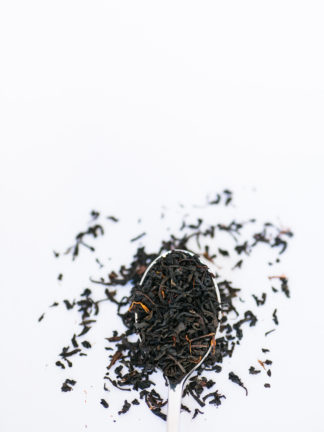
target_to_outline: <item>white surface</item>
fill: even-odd
[[[63,395],[57,389],[62,377],[51,365],[52,359],[65,341],[56,319],[48,322],[52,329],[52,340],[47,340],[48,331],[35,323],[35,319],[56,296],[58,288],[55,280],[58,270],[53,262],[51,249],[65,245],[79,227],[83,228],[89,209],[98,208],[126,217],[157,214],[162,203],[169,207],[181,201],[192,203],[225,186],[258,191],[250,212],[277,218],[292,227],[297,235],[285,260],[285,270],[290,277],[293,298],[287,304],[282,324],[272,342],[274,365],[271,391],[253,389],[247,399],[240,390],[218,410],[210,410],[205,418],[193,423],[183,415],[183,430],[213,429],[261,431],[323,431],[323,299],[323,170],[324,116],[323,3],[314,1],[153,2],[77,1],[2,1],[0,7],[0,116],[1,270],[0,274],[1,302],[0,432],[33,431],[123,431],[164,430],[165,425],[146,411],[134,411],[113,424],[109,411],[98,407],[96,389],[90,383],[101,380],[102,370],[93,357],[88,384],[71,395]],[[61,326],[71,325],[62,314]],[[119,249],[116,253],[119,258],[128,252]]]

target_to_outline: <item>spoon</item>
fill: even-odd
[[[167,379],[169,384],[168,399],[167,427],[167,432],[178,432],[180,424],[180,419],[181,403],[184,383],[188,378],[204,361],[208,356],[211,350],[211,344],[206,352],[206,353],[198,364],[195,365],[183,378],[179,383],[174,383]],[[141,286],[144,282],[147,275],[156,262],[162,258],[166,257],[169,253],[174,252],[181,252],[189,255],[194,256],[194,254],[188,251],[180,250],[175,250],[166,252],[157,257],[148,267],[143,275],[139,285]],[[217,285],[213,279],[213,282],[215,289],[217,300],[220,305],[221,302],[220,293]],[[200,262],[205,265],[209,268],[209,264],[203,259],[199,257]],[[219,322],[221,318],[221,311],[219,311],[217,318]],[[135,319],[138,323],[138,316],[135,312]],[[215,334],[216,336],[217,327],[215,330]]]

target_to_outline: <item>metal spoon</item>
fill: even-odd
[[[169,385],[168,402],[167,425],[167,432],[178,432],[180,423],[180,416],[182,395],[184,383],[193,372],[196,369],[202,364],[209,354],[211,349],[211,344],[206,353],[199,363],[194,366],[184,377],[179,383],[173,383],[168,380]],[[183,250],[173,250],[162,254],[158,257],[149,265],[144,274],[140,282],[140,286],[142,285],[147,275],[156,262],[167,255],[172,252],[180,252],[194,256],[194,254],[190,252]],[[220,293],[217,285],[213,279],[214,285],[217,299],[219,304],[221,303]],[[209,269],[209,265],[203,258],[199,258],[202,264],[206,265]],[[221,318],[221,311],[219,311],[218,316],[218,322]],[[138,321],[138,316],[139,315],[135,314],[135,320]],[[217,330],[215,328],[215,336]]]

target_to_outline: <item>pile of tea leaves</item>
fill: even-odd
[[[162,397],[154,381],[154,374],[161,369],[168,378],[177,382],[201,357],[208,344],[213,345],[207,358],[188,379],[184,387],[184,396],[191,399],[196,407],[181,406],[194,418],[201,413],[206,404],[218,407],[226,397],[215,388],[216,374],[222,374],[222,369],[237,347],[244,342],[249,328],[259,324],[258,318],[266,316],[264,306],[269,300],[279,296],[290,297],[288,279],[285,274],[270,271],[265,274],[262,292],[247,293],[238,286],[233,286],[231,275],[235,273],[236,284],[239,279],[239,274],[259,249],[268,268],[273,270],[288,247],[289,240],[294,236],[291,230],[268,221],[260,222],[253,218],[233,219],[233,193],[226,189],[202,205],[189,207],[179,206],[180,222],[176,227],[172,219],[166,231],[153,250],[150,244],[150,235],[141,227],[141,234],[129,236],[129,247],[135,248],[132,260],[120,266],[119,270],[112,268],[105,254],[97,255],[96,244],[99,238],[102,245],[110,240],[105,228],[109,223],[109,232],[122,222],[119,218],[93,210],[87,227],[76,235],[73,245],[62,252],[53,252],[57,260],[70,260],[71,267],[80,257],[96,261],[99,275],[89,274],[89,285],[80,289],[79,297],[55,301],[50,307],[53,314],[56,308],[63,307],[67,313],[76,312],[79,316],[79,325],[75,328],[64,328],[69,341],[58,354],[57,367],[71,374],[62,384],[62,392],[71,392],[77,383],[82,381],[82,376],[72,376],[73,364],[85,357],[97,341],[92,339],[92,328],[100,323],[104,303],[113,304],[124,329],[119,331],[107,329],[105,354],[107,358],[106,369],[103,373],[103,389],[109,392],[105,398],[98,397],[98,403],[109,410],[109,398],[113,398],[113,391],[127,391],[127,397],[117,414],[124,414],[132,407],[144,402],[152,413],[166,420],[166,400]],[[181,319],[174,319],[172,328],[167,320],[165,333],[143,331],[161,325],[168,312],[173,313],[172,304],[181,300],[181,287],[176,275],[182,260],[190,258],[193,262],[181,265],[189,280],[189,289],[195,289],[201,295],[202,286],[207,287],[206,298],[194,307],[204,309],[197,321],[193,320],[187,328]],[[267,341],[267,348],[262,348],[262,359],[253,360],[246,367],[247,374],[254,380],[266,373],[265,389],[270,387],[271,365],[268,335],[274,331],[279,323],[277,305],[270,316],[273,325],[263,334]],[[162,254],[175,250],[185,251],[195,255],[177,256],[175,262],[157,262],[153,272],[144,285],[140,285],[143,275],[150,264]],[[245,384],[234,370],[227,374],[229,380],[248,392]],[[207,301],[214,295],[212,278],[216,281],[220,292],[221,304]],[[208,261],[212,274],[202,267],[196,275],[199,257]],[[167,210],[163,209],[160,216],[161,226],[165,221]],[[150,348],[164,345],[165,349],[154,350]],[[216,322],[219,310],[222,312],[220,322]],[[217,326],[216,342],[212,336]],[[162,230],[156,225],[155,235]],[[225,272],[226,261],[231,270]],[[61,272],[57,279],[64,282]],[[195,213],[195,221],[189,219]],[[38,321],[45,319],[43,313]],[[211,212],[213,217],[204,217]],[[185,306],[183,314],[189,310]],[[260,342],[260,351],[264,341]]]
[[[158,259],[148,270],[141,285],[134,287],[131,305],[129,309],[136,311],[136,321],[135,326],[141,338],[140,345],[143,355],[143,363],[148,366],[160,368],[169,381],[175,384],[181,381],[203,358],[212,345],[215,350],[215,337],[221,310],[221,305],[217,298],[213,277],[206,265],[202,264],[197,255],[192,256],[186,252],[175,250]]]

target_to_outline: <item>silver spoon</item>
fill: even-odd
[[[180,424],[180,416],[182,396],[184,383],[193,372],[196,369],[202,364],[209,354],[211,350],[211,344],[206,353],[199,363],[194,366],[184,377],[179,383],[173,383],[168,380],[169,385],[168,400],[167,427],[167,432],[178,432]],[[194,256],[194,254],[190,252],[183,250],[173,250],[162,254],[158,257],[149,265],[144,274],[140,282],[140,286],[142,285],[148,273],[157,261],[166,256],[172,252],[180,252]],[[217,300],[220,305],[221,299],[219,290],[217,285],[213,279]],[[209,269],[209,265],[203,258],[199,258],[202,264],[206,265]],[[219,311],[218,316],[218,323],[221,318],[221,311]],[[137,323],[138,318],[138,314],[135,314],[135,319]],[[216,336],[217,327],[215,330],[215,338]]]

